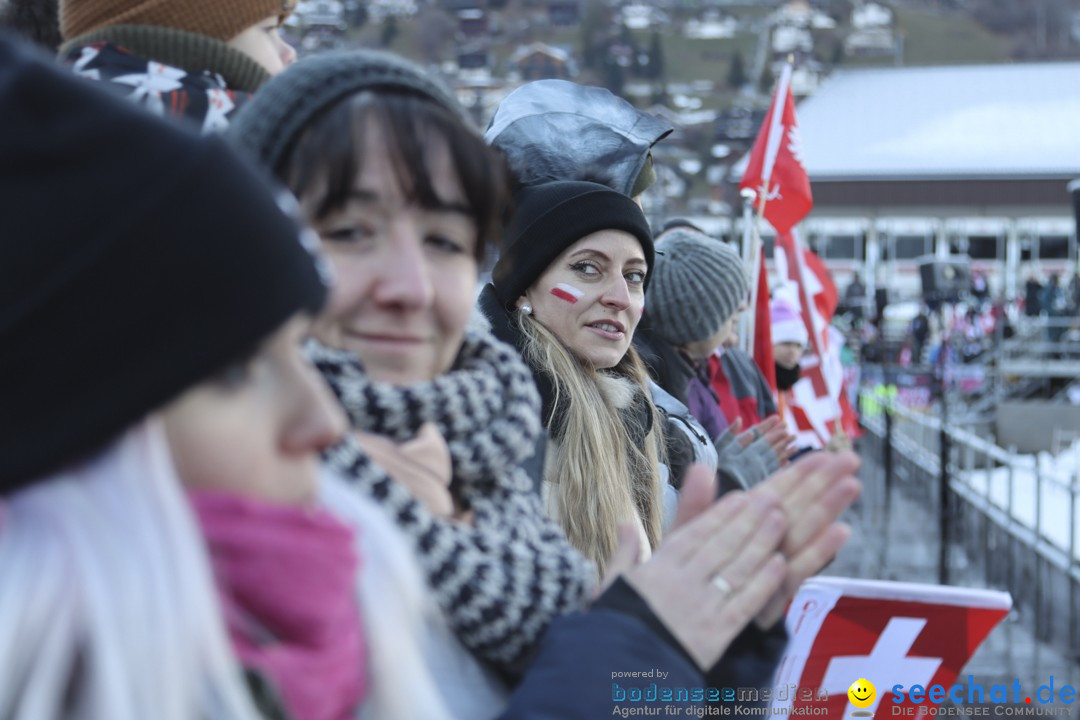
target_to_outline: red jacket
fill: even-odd
[[[749,355],[737,348],[728,348],[720,355],[715,354],[709,357],[709,372],[711,385],[719,398],[721,409],[730,424],[741,417],[743,429],[747,429],[774,414],[778,411],[770,389],[764,377]]]

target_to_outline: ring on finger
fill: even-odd
[[[761,436],[761,432],[759,428],[758,427],[754,427],[753,429],[752,427],[753,438],[756,442]]]
[[[713,586],[720,591],[722,598],[726,600],[733,592],[733,588],[730,584],[722,575],[718,573],[710,581]]]

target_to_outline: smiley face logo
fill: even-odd
[[[874,702],[876,695],[876,690],[874,685],[864,678],[860,678],[849,687],[848,694],[849,700],[851,704],[858,708],[867,708]]]

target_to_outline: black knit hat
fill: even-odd
[[[231,123],[228,134],[230,140],[249,151],[265,166],[275,171],[300,133],[315,117],[340,100],[363,90],[390,89],[404,90],[427,98],[461,118],[467,126],[473,124],[458,101],[447,89],[418,66],[396,55],[372,50],[318,54],[297,62],[262,86],[254,98],[243,106]]]
[[[327,295],[325,277],[307,248],[315,238],[303,235],[282,192],[276,200],[263,179],[218,139],[204,139],[162,121],[0,38],[0,203],[0,386],[0,494],[4,494],[98,451],[126,428],[193,385],[256,349],[257,344],[301,308],[316,313]]]
[[[641,243],[650,271],[654,263],[654,248],[650,227],[639,206],[627,196],[601,184],[579,181],[557,181],[523,188],[516,196],[514,213],[503,235],[503,250],[492,272],[492,284],[501,303],[508,308],[531,286],[558,256],[577,241],[592,233],[604,230],[622,230],[630,233]]]

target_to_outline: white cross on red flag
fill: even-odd
[[[948,690],[989,632],[1008,614],[1012,603],[1008,593],[989,590],[841,578],[818,577],[805,582],[790,605],[786,620],[790,642],[777,670],[775,689],[797,688],[772,703],[774,714],[807,713],[826,706],[824,717],[847,718],[857,709],[848,698],[848,688],[859,679],[874,684],[877,696],[867,709],[879,719],[893,716],[892,688],[940,685]],[[911,699],[906,696],[901,706],[912,707]]]
[[[842,335],[829,327],[839,301],[837,288],[822,260],[799,240],[795,230],[778,236],[775,251],[777,276],[781,284],[790,284],[795,291],[797,303],[809,336],[809,345],[801,363],[801,377],[792,389],[790,405],[785,409],[785,419],[796,438],[796,444],[805,447],[823,447],[836,432],[842,430],[850,439],[860,435],[856,414],[851,405],[844,387],[840,350]]]

